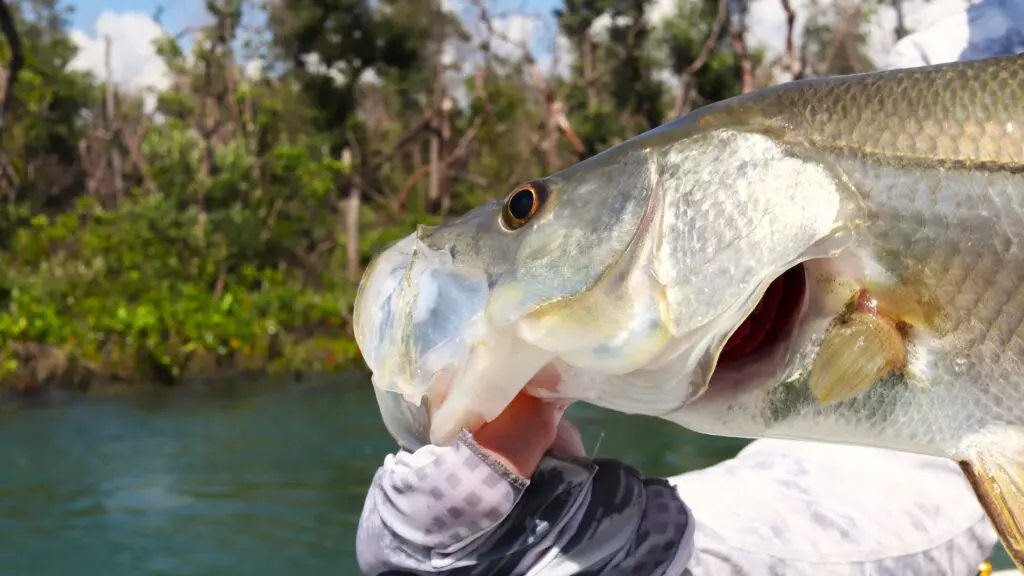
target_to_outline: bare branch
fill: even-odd
[[[466,155],[472,142],[482,126],[484,117],[482,115],[476,117],[467,131],[462,137],[455,149],[442,160],[442,164],[446,167],[451,165]],[[418,168],[408,179],[401,189],[394,202],[393,213],[400,213],[412,190],[416,183],[428,174],[431,168],[429,163]]]
[[[430,127],[436,112],[432,110],[422,118],[401,136],[392,147],[388,153],[383,155],[378,158],[366,168],[365,172],[370,173],[377,170],[390,160],[407,146],[414,141],[417,136]],[[351,137],[350,140],[355,140]]]
[[[791,76],[791,80],[795,80],[800,78],[804,75],[804,70],[800,60],[797,56],[794,37],[795,31],[796,13],[792,5],[791,0],[780,0],[786,15],[787,28],[785,46],[785,59],[787,68]]]
[[[358,282],[361,264],[359,246],[360,231],[359,226],[360,221],[359,217],[361,202],[361,190],[358,184],[354,182],[350,185],[343,203],[344,236],[346,240],[346,268],[347,276],[350,282]],[[341,166],[351,167],[351,160],[352,154],[350,148],[345,148],[341,154]]]
[[[908,30],[905,23],[905,17],[902,0],[892,0],[892,4],[895,11],[897,20],[894,32],[896,41],[898,41],[909,34]]]
[[[753,69],[748,49],[745,38],[746,30],[746,19],[744,14],[739,14],[734,20],[730,28],[730,34],[734,50],[738,63],[740,69],[742,92],[747,93],[754,90],[755,86],[753,73]]]
[[[514,41],[495,27],[483,0],[474,0],[481,20],[491,37],[497,37],[516,47],[521,51],[524,65],[537,93],[541,95],[546,108],[545,123],[545,137],[542,141],[546,156],[549,170],[557,169],[560,164],[557,153],[558,134],[560,133],[570,142],[580,159],[585,155],[585,147],[575,133],[564,111],[564,106],[558,98],[554,86],[545,79],[532,52],[524,41]]]
[[[715,19],[711,27],[709,35],[697,56],[680,75],[680,82],[675,105],[672,112],[672,117],[679,117],[685,114],[690,108],[690,95],[691,85],[695,74],[704,66],[718,42],[728,11],[728,0],[719,0]]]
[[[143,136],[148,129],[148,122],[144,118],[141,124],[133,128],[128,127],[122,121],[119,131],[126,149],[128,150],[129,156],[139,173],[143,181],[143,186],[147,193],[151,194],[155,194],[158,190],[142,151],[142,142]]]
[[[849,10],[843,18],[840,26],[826,50],[824,61],[825,70],[823,72],[827,75],[832,68],[833,62],[840,48],[845,48],[848,52],[850,48],[848,43],[851,39],[851,34],[861,22],[862,14],[860,6],[855,6]]]
[[[232,46],[235,36],[235,31],[228,16],[222,10],[218,15],[221,25],[219,35],[225,55],[224,59],[226,90],[225,101],[236,125],[244,126],[241,121],[241,114],[237,100],[237,75],[236,64]]]

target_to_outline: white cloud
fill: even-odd
[[[466,0],[444,0],[443,4],[453,13],[459,16],[470,34],[470,42],[446,45],[446,64],[469,64],[477,62],[480,56],[477,47],[486,42],[493,54],[517,62],[524,54],[524,48],[532,54],[542,72],[567,75],[572,58],[570,43],[560,32],[551,14],[545,11],[505,11],[488,8],[488,17],[496,33],[492,35],[480,18],[480,9]]]
[[[260,58],[252,58],[246,61],[245,61],[242,67],[245,77],[251,79],[259,79],[265,74],[265,62]]]
[[[156,53],[152,42],[166,33],[150,16],[137,12],[120,12],[104,11],[95,22],[96,35],[92,36],[80,30],[71,30],[70,35],[80,51],[68,66],[72,69],[92,72],[98,79],[106,79],[104,37],[109,35],[111,42],[111,71],[113,79],[118,86],[127,91],[137,93],[149,90],[163,90],[169,88],[171,79],[167,67]]]
[[[496,17],[493,22],[497,34],[492,39],[492,48],[496,54],[505,57],[515,57],[521,55],[524,46],[536,55],[541,23],[537,17],[518,13],[513,13]]]
[[[370,68],[363,71],[359,79],[360,83],[371,85],[380,85],[382,81],[379,75],[375,69]]]
[[[748,41],[752,47],[764,49],[768,58],[780,57],[784,54],[786,31],[786,16],[780,0],[752,0],[748,20]],[[896,12],[889,4],[877,6],[866,27],[867,37],[866,53],[877,67],[883,64],[895,41]],[[963,9],[967,4],[966,0],[904,0],[905,25],[913,32],[947,15]],[[797,46],[801,44],[808,15],[817,10],[825,10],[840,3],[834,0],[790,0],[797,16],[794,28],[794,41]]]
[[[650,23],[655,25],[666,18],[675,14],[678,6],[678,0],[654,0],[649,6],[645,15],[645,19]]]
[[[562,78],[567,78],[570,76],[574,55],[572,43],[560,30],[556,35],[554,48],[555,56],[547,60],[543,60],[542,63],[545,67],[545,71],[548,71]]]
[[[526,47],[536,59],[538,67],[543,74],[553,74],[564,78],[569,76],[574,55],[572,43],[559,29],[555,20],[548,16],[518,13],[511,13],[494,20],[494,27],[507,39],[492,41],[492,49],[499,55],[510,58],[518,58],[523,54],[522,47]]]
[[[313,52],[309,52],[299,56],[306,71],[311,74],[329,76],[336,84],[340,85],[347,81],[349,75],[345,69],[345,64],[341,62],[335,62],[332,66],[328,67],[319,53]]]
[[[442,0],[440,6],[441,10],[455,14],[460,14],[472,8],[471,4],[466,0]]]

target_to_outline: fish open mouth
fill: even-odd
[[[792,331],[798,319],[806,297],[807,287],[806,273],[802,263],[787,270],[770,284],[757,305],[730,337],[719,356],[718,365],[719,370],[759,359],[770,353],[780,345]]]
[[[409,450],[428,443],[446,444],[462,427],[471,430],[496,416],[526,385],[528,394],[563,402],[581,400],[617,406],[632,412],[648,412],[664,394],[664,380],[656,377],[650,385],[601,387],[596,382],[616,382],[616,378],[579,376],[553,390],[530,390],[527,381],[557,358],[557,353],[522,339],[513,327],[493,327],[479,311],[484,309],[489,288],[486,276],[467,268],[454,265],[447,251],[430,249],[413,234],[386,251],[364,275],[355,307],[357,341],[371,371],[383,419],[393,437]],[[711,393],[754,385],[756,380],[771,376],[783,368],[782,358],[791,344],[808,299],[804,264],[786,270],[769,284],[758,303],[732,333],[719,356],[707,390]],[[621,389],[629,389],[641,399],[619,395]],[[640,382],[645,376],[637,375],[631,382]]]

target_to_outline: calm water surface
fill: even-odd
[[[177,391],[127,398],[108,398],[54,402],[29,409],[0,408],[0,576],[272,575],[355,574],[354,535],[366,488],[379,462],[394,446],[380,423],[368,382],[336,376],[335,381],[286,386],[247,385],[236,391]],[[667,475],[709,465],[735,454],[744,442],[695,435],[670,424],[581,406],[572,412],[590,449],[600,440],[599,455],[627,459],[645,473]],[[999,566],[1010,566],[1002,556]]]

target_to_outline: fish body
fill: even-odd
[[[526,390],[537,396],[589,402],[615,410],[657,416],[702,433],[742,437],[777,437],[867,445],[947,457],[959,463],[1018,566],[1024,568],[1024,229],[1024,55],[795,82],[709,105],[548,177],[525,184],[505,197],[436,228],[423,228],[382,253],[364,276],[356,306],[356,338],[371,369],[386,424],[404,444],[448,442],[460,428],[472,429],[497,415],[539,370],[559,370],[563,379],[556,389]]]

